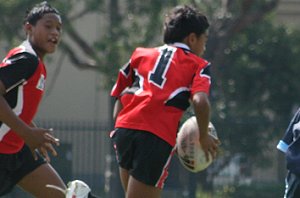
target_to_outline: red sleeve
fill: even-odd
[[[191,89],[191,95],[193,95],[197,92],[204,92],[209,95],[210,87],[211,83],[210,68],[210,64],[206,62],[206,63],[203,68],[203,66],[198,67],[195,77],[194,77]]]
[[[131,86],[132,82],[132,68],[130,66],[130,61],[127,63],[120,69],[117,80],[111,91],[111,96],[114,97],[119,97],[122,93],[127,87]]]

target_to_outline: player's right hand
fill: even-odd
[[[216,139],[209,135],[203,137],[201,137],[199,141],[200,141],[200,144],[205,154],[207,162],[208,160],[209,162],[209,153],[215,160],[217,153],[218,147],[220,143],[221,142],[217,139]]]

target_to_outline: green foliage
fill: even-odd
[[[19,43],[19,42],[25,38],[25,34],[23,31],[23,20],[26,14],[26,11],[32,7],[36,4],[42,2],[39,0],[21,0],[23,1],[15,0],[6,0],[0,2],[0,10],[1,14],[0,23],[0,38],[5,39],[10,46],[10,47],[14,46]],[[65,8],[70,8],[69,4],[60,2],[52,3],[50,2],[52,6],[58,7],[60,12],[64,13]]]
[[[149,3],[129,0],[124,4],[125,6],[118,9],[112,9],[109,15],[112,16],[110,20],[109,32],[96,42],[94,46],[100,52],[105,54],[105,61],[103,65],[105,73],[108,77],[107,87],[111,87],[116,79],[119,68],[129,60],[131,54],[135,48],[139,46],[148,47],[162,44],[162,22],[164,9],[174,4],[172,1],[168,2],[156,0],[157,1],[153,1],[148,0]]]
[[[243,32],[235,36],[231,39],[230,46],[225,50],[226,56],[226,60],[223,65],[219,66],[222,84],[214,85],[215,106],[217,114],[214,117],[222,131],[223,147],[232,152],[242,152],[249,156],[255,157],[260,156],[264,156],[265,152],[257,152],[260,150],[267,150],[269,145],[266,143],[271,141],[275,138],[278,139],[282,135],[291,116],[292,109],[299,104],[298,99],[300,95],[298,91],[297,78],[300,74],[299,67],[300,34],[297,30],[292,31],[284,27],[274,26],[271,21],[268,19],[249,27]],[[218,95],[219,90],[227,90],[225,95]]]
[[[221,42],[231,41],[225,50],[226,57],[222,65],[213,65],[220,79],[214,80],[214,72],[211,97],[212,101],[212,120],[222,141],[222,149],[230,154],[241,153],[253,160],[267,164],[268,153],[263,151],[268,151],[270,143],[281,136],[291,116],[292,109],[299,104],[298,82],[300,57],[300,36],[299,31],[292,31],[284,27],[274,26],[271,17],[247,27],[244,31],[233,34]],[[211,18],[212,29],[215,21],[222,29],[212,36],[211,40],[218,40],[217,36],[227,29],[235,21],[229,20],[239,18],[245,2],[254,2],[252,1],[236,1],[229,6],[226,13],[221,6],[224,1],[218,0],[211,1],[207,0],[172,0],[168,1],[152,0],[113,0],[109,1],[99,0],[58,0],[49,2],[58,8],[62,15],[64,26],[64,33],[68,39],[74,40],[80,38],[79,41],[86,41],[85,35],[80,35],[77,25],[82,17],[89,15],[97,15],[102,25],[99,31],[99,38],[90,44],[93,53],[86,53],[82,56],[90,56],[98,62],[99,70],[105,75],[108,80],[100,82],[111,88],[119,68],[128,60],[131,53],[135,47],[140,46],[150,47],[162,44],[162,21],[166,10],[178,4],[194,4]],[[0,4],[0,9],[2,16],[0,20],[0,37],[12,46],[16,41],[24,37],[22,26],[22,20],[25,14],[25,9],[41,1],[35,0],[2,0]],[[245,14],[255,11],[268,0],[256,0],[256,5],[246,10]],[[212,53],[208,55],[207,59],[212,62],[219,57],[212,56],[218,48],[212,47]]]

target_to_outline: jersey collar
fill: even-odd
[[[184,43],[176,42],[172,44],[173,46],[187,50],[189,50],[190,52],[190,50],[189,46]]]
[[[36,52],[33,50],[32,46],[29,41],[30,40],[27,40],[23,41],[23,42],[20,46],[23,50],[27,52],[36,56],[37,56]]]

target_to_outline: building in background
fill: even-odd
[[[281,24],[283,24],[289,27],[294,28],[300,29],[300,0],[281,0],[280,2],[277,10],[276,13],[277,22]]]

